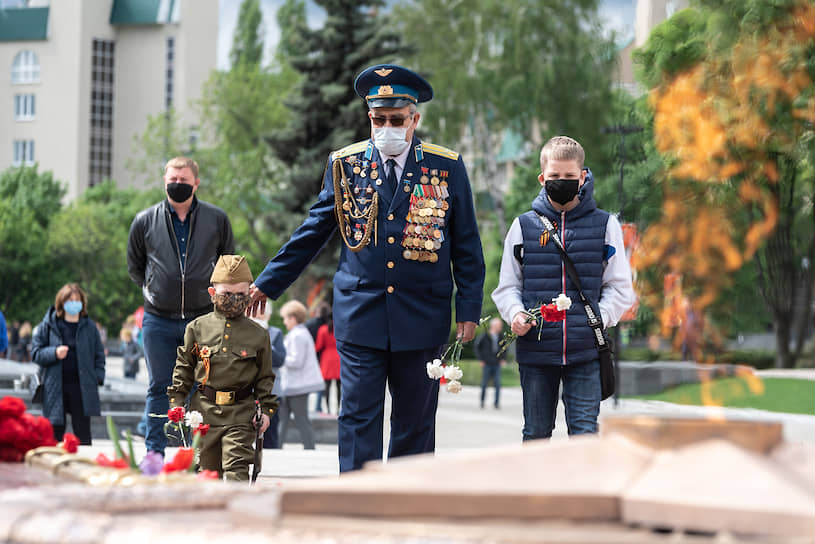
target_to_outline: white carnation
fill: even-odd
[[[203,423],[203,417],[201,413],[197,411],[190,411],[185,414],[185,424],[189,427],[195,429]]]
[[[434,359],[433,361],[426,364],[427,372],[428,376],[432,379],[440,379],[444,374],[444,370],[442,366],[442,361],[439,359]]]
[[[451,393],[458,393],[462,390],[462,386],[460,382],[456,380],[452,380],[447,383],[447,391]]]
[[[446,366],[444,372],[444,377],[448,380],[456,380],[460,379],[463,375],[461,368],[457,366]]]
[[[566,295],[564,293],[560,293],[556,298],[552,299],[556,306],[558,311],[568,310],[571,307],[572,303],[571,299]]]

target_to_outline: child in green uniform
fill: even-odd
[[[167,389],[171,408],[183,405],[194,383],[198,385],[190,401],[190,409],[201,412],[205,424],[210,424],[209,432],[200,438],[200,469],[215,470],[228,480],[247,481],[254,453],[254,442],[257,431],[252,421],[255,414],[255,399],[259,401],[263,410],[261,433],[268,427],[271,415],[278,409],[278,400],[271,392],[275,377],[272,367],[272,355],[268,332],[243,314],[249,300],[249,286],[252,280],[252,274],[244,257],[235,255],[222,255],[217,261],[211,277],[209,290],[215,310],[190,322],[185,331],[184,345],[178,348],[172,383]]]

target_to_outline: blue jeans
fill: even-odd
[[[482,373],[481,392],[480,403],[483,408],[484,405],[487,386],[491,378],[495,388],[495,394],[494,407],[499,407],[501,380],[501,368],[500,364],[494,365],[485,365],[482,368]]]
[[[163,454],[167,443],[164,427],[167,418],[150,417],[149,414],[166,416],[169,406],[167,389],[171,383],[177,352],[177,347],[183,345],[186,326],[192,319],[181,320],[169,319],[145,312],[143,322],[144,353],[148,376],[148,387],[145,410],[146,422],[145,444],[148,451],[155,451]]]
[[[569,435],[592,433],[597,432],[597,422],[601,397],[600,371],[599,360],[586,363],[563,365],[519,365],[520,377],[523,396],[523,409],[524,417],[523,440],[550,438],[555,427],[556,412],[560,382],[563,381],[563,398],[567,426]]]

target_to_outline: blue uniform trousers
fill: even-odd
[[[431,452],[435,450],[435,419],[438,400],[439,381],[428,378],[426,371],[426,363],[439,355],[439,348],[391,352],[336,340],[341,360],[341,381],[343,388],[340,414],[338,420],[339,462],[340,473],[358,469],[368,460],[382,460],[385,388],[386,380],[392,397],[391,427],[388,457],[394,457]]]

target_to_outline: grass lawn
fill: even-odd
[[[631,397],[640,399],[665,401],[678,404],[695,405],[712,404],[727,407],[760,409],[770,411],[815,415],[815,380],[804,380],[785,378],[774,378],[756,379],[749,382],[744,378],[736,377],[715,380],[706,384],[690,384],[682,385],[659,394]],[[703,395],[708,402],[702,402]]]

